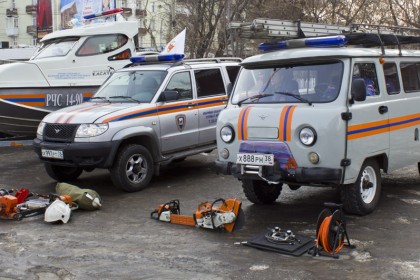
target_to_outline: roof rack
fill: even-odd
[[[186,59],[183,61],[184,63],[197,62],[217,62],[215,63],[227,62],[231,61],[232,62],[241,62],[242,60],[241,58],[237,57],[217,57],[213,58],[202,58],[190,59]]]
[[[255,39],[293,39],[337,35],[345,35],[348,40],[348,45],[357,45],[367,47],[380,46],[384,55],[384,46],[398,46],[401,56],[401,44],[407,44],[420,43],[420,29],[392,26],[381,25],[351,24],[348,26],[313,23],[306,23],[299,20],[295,21],[270,19],[256,19],[251,22],[246,23],[232,22],[229,27],[230,31],[235,32],[240,38]]]

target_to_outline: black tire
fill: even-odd
[[[381,188],[381,176],[379,166],[377,161],[373,159],[368,159],[362,166],[356,182],[353,184],[341,186],[341,198],[343,205],[343,207],[346,212],[351,214],[364,215],[371,213],[377,206],[380,198]]]
[[[299,189],[301,186],[302,185],[296,184],[288,184],[289,188],[294,191]]]
[[[151,154],[144,146],[132,144],[122,148],[118,154],[114,163],[110,171],[112,181],[116,187],[118,187],[128,192],[135,192],[144,189],[149,183],[153,175],[153,160]]]
[[[60,166],[47,163],[44,163],[46,171],[49,176],[57,181],[62,182],[71,181],[76,179],[80,176],[83,171],[83,169],[78,167],[74,167]]]
[[[255,180],[243,179],[242,182],[242,187],[246,197],[250,201],[256,204],[266,204],[273,203],[279,196],[281,192],[282,188],[282,184],[268,184],[267,182],[259,180]]]

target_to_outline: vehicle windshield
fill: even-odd
[[[33,60],[45,58],[50,57],[57,57],[66,56],[76,43],[79,39],[80,38],[76,38],[72,37],[74,38],[61,38],[49,40],[43,43],[34,55],[32,59]]]
[[[103,84],[92,98],[92,100],[99,101],[101,100],[109,102],[133,102],[150,103],[168,72],[155,70],[151,71],[139,70],[141,71],[130,71],[116,72]]]
[[[330,102],[336,99],[339,93],[343,72],[343,63],[339,61],[331,61],[322,63],[312,64],[281,65],[255,69],[242,69],[233,93],[232,100],[232,104],[263,103],[307,103],[310,105],[313,103],[323,103]]]

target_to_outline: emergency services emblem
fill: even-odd
[[[186,120],[186,116],[184,114],[180,114],[175,117],[177,127],[180,132],[182,132],[184,129]]]

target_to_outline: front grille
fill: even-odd
[[[44,140],[48,141],[57,142],[72,142],[74,138],[77,129],[79,125],[77,124],[46,124],[44,131]]]

